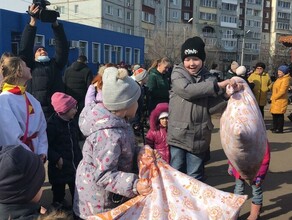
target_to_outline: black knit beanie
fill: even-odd
[[[43,46],[39,45],[35,45],[33,49],[33,54],[35,54],[38,49],[41,48],[43,48],[46,52],[46,48]]]
[[[35,196],[38,192],[42,186],[45,180],[45,171],[43,163],[39,157],[39,156],[19,145],[0,147],[0,203],[7,204],[18,204],[29,203]]]
[[[266,67],[264,63],[260,62],[258,62],[257,64],[256,62],[255,68],[260,67],[264,69],[266,68],[264,67]]]
[[[186,40],[183,44],[181,48],[181,58],[183,62],[185,58],[191,56],[195,56],[199,58],[204,62],[206,57],[205,49],[205,44],[201,38],[197,36],[196,37],[190,38]]]

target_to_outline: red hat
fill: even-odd
[[[74,98],[64,93],[60,92],[56,92],[52,95],[51,99],[51,103],[54,108],[55,111],[60,114],[63,114],[67,112],[71,109],[76,106],[77,102]]]

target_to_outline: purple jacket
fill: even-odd
[[[150,119],[150,128],[146,136],[146,144],[155,149],[160,153],[164,161],[165,160],[168,164],[170,161],[170,152],[169,147],[167,143],[167,128],[164,128],[160,125],[158,117],[163,112],[168,112],[168,103],[161,103],[156,106],[156,108],[151,112]]]
[[[87,92],[85,96],[85,105],[87,105],[91,103],[92,102],[102,102],[102,90],[98,89],[97,93],[96,90],[96,89],[93,84],[89,85],[88,90],[87,88]]]
[[[76,215],[84,219],[91,215],[107,211],[121,204],[127,198],[131,198],[137,195],[133,192],[138,176],[133,173],[134,155],[137,148],[135,144],[135,140],[133,131],[129,124],[123,119],[112,114],[104,107],[102,103],[95,103],[93,102],[85,106],[80,115],[79,124],[82,133],[87,137],[82,150],[83,158],[79,164],[76,175],[76,186],[73,209]],[[120,198],[119,195],[123,195],[123,199]],[[114,203],[113,200],[121,202]]]

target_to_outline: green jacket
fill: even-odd
[[[168,79],[166,74],[162,74],[155,68],[154,68],[149,71],[149,75],[147,84],[150,97],[152,102],[159,103],[164,102],[168,102],[169,100],[169,91],[170,87]]]

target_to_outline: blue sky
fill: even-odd
[[[0,8],[12,11],[20,12],[24,13],[27,10],[29,5],[31,5],[31,4],[33,0],[0,0]]]

